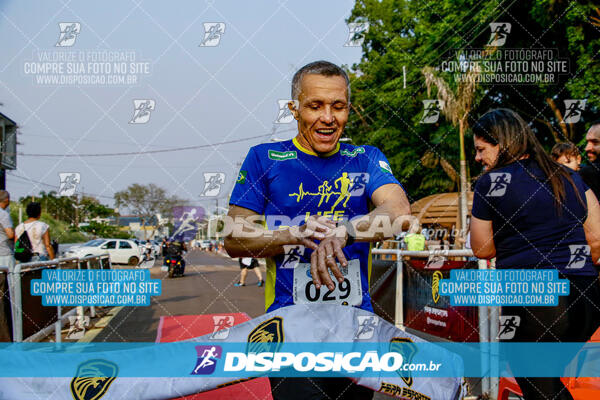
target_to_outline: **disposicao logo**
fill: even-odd
[[[198,357],[197,361],[196,366],[190,375],[207,375],[211,374],[216,370],[217,360],[221,358],[222,354],[222,350],[221,346],[213,345],[215,346],[196,346],[196,349]]]
[[[338,372],[343,371],[351,373],[369,370],[375,372],[388,372],[397,371],[403,364],[403,356],[396,352],[387,352],[380,356],[376,351],[367,351],[366,353],[356,352],[345,353],[337,352],[323,352],[319,353],[305,352],[296,354],[288,352],[267,352],[255,353],[227,352],[223,371],[234,372],[245,371],[254,372],[279,371],[283,368],[290,367],[299,372]]]

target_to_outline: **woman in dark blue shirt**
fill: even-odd
[[[475,184],[471,224],[471,246],[476,257],[488,259],[495,257],[497,269],[557,269],[561,278],[570,280],[570,295],[561,296],[557,307],[503,307],[502,315],[509,319],[516,315],[520,321],[511,340],[518,342],[586,342],[600,325],[600,286],[594,262],[600,258],[600,207],[594,194],[575,172],[556,163],[543,149],[527,123],[516,112],[506,109],[496,109],[484,114],[473,127],[477,163],[482,163],[486,171]],[[572,400],[572,397],[558,378],[517,378],[526,400],[544,398]]]

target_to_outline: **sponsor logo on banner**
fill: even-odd
[[[129,122],[131,124],[144,124],[148,122],[150,118],[151,112],[155,110],[155,100],[151,99],[134,99],[134,114],[132,118]]]
[[[118,366],[111,361],[99,359],[92,359],[80,364],[77,369],[76,376],[71,380],[70,387],[72,396],[76,400],[98,400],[104,396],[112,383],[116,379],[118,372]]]
[[[568,124],[575,123],[579,122],[581,118],[581,114],[585,109],[586,104],[587,100],[583,99],[583,100],[568,99],[570,100],[564,100],[565,108],[565,113],[562,121],[560,122],[563,124]]]
[[[281,151],[269,150],[268,153],[268,158],[277,161],[283,161],[297,158],[297,152],[295,151]]]
[[[227,339],[229,335],[230,330],[228,329],[234,326],[234,317],[225,315],[218,315],[213,317],[214,327],[210,339],[219,340]]]
[[[214,373],[216,368],[217,362],[222,356],[222,350],[221,346],[213,345],[215,346],[195,346],[198,358],[196,365],[194,369],[191,373],[191,375],[208,375]]]
[[[342,149],[340,152],[340,153],[342,156],[346,156],[354,158],[355,157],[359,154],[361,154],[365,153],[365,149],[362,147],[356,147],[351,151],[346,149]]]
[[[431,398],[421,393],[409,388],[390,383],[382,382],[379,390],[377,391],[384,393],[389,394],[396,397],[400,397],[405,399],[416,400],[431,400]]]
[[[204,178],[204,188],[200,196],[203,197],[212,197],[217,196],[220,194],[222,186],[225,184],[225,173],[219,172],[203,172]]]
[[[506,191],[508,185],[511,181],[511,173],[496,173],[492,172],[489,173],[491,181],[490,188],[486,195],[486,196],[491,197],[500,197],[504,195]]]
[[[272,347],[274,343],[284,343],[284,338],[283,319],[280,317],[273,317],[261,323],[253,330],[252,330],[248,336],[247,352],[252,352],[256,353],[274,351],[278,351]],[[276,347],[278,349],[280,345]]]
[[[439,327],[446,328],[447,326],[448,311],[443,309],[434,308],[434,307],[425,306],[423,309],[426,315],[426,322],[427,324]],[[444,320],[439,320],[440,317]]]
[[[284,251],[283,260],[279,268],[287,268],[291,269],[295,268],[298,263],[300,262],[305,250],[305,247],[300,245],[283,245]]]
[[[79,184],[81,180],[80,173],[76,172],[67,172],[65,173],[59,173],[60,184],[58,192],[59,196],[72,196],[74,195]]]
[[[355,335],[355,339],[371,339],[373,336],[379,321],[378,317],[372,316],[357,316],[358,328]]]
[[[509,340],[514,338],[516,332],[516,328],[520,326],[520,320],[521,322],[520,316],[508,316],[500,316],[500,329],[497,338],[499,340]]]
[[[185,241],[191,240],[195,237],[198,230],[198,223],[204,216],[204,208],[199,206],[178,206],[173,208],[174,232],[171,238],[172,240]]]
[[[222,36],[225,32],[226,24],[222,22],[205,22],[203,24],[205,32],[204,37],[202,41],[199,46],[202,47],[215,47],[219,45]]]
[[[240,170],[240,171],[237,178],[236,183],[240,184],[244,184],[246,183],[247,171],[243,170]]]
[[[500,47],[504,45],[509,34],[511,30],[511,23],[503,22],[490,23],[491,34],[487,46],[496,47]]]
[[[395,337],[391,339],[390,348],[390,352],[394,352],[399,353],[402,357],[404,363],[412,363],[413,358],[417,351],[417,347],[416,346],[411,339],[407,338]],[[409,371],[401,371],[399,368],[397,371],[401,378],[408,387],[412,386],[413,382],[413,378]]]
[[[77,37],[80,33],[81,29],[80,23],[76,22],[63,22],[59,23],[60,35],[55,47],[70,47],[74,45]]]
[[[349,30],[348,37],[346,41],[343,46],[346,47],[359,47],[364,43],[365,35],[368,31],[370,25],[369,22],[352,22],[347,24],[348,30]]]
[[[299,104],[298,100],[286,99],[277,99],[278,105],[278,114],[273,124],[287,124],[293,122],[295,119],[293,114],[288,105],[290,102],[294,102],[294,108],[297,109],[299,108]]]
[[[569,245],[570,253],[571,254],[569,262],[566,267],[566,269],[579,269],[584,267],[587,259],[590,255],[590,247],[587,245]]]
[[[422,100],[424,109],[423,115],[419,123],[426,124],[430,124],[437,123],[439,119],[440,113],[444,106],[444,102],[440,100],[435,100],[430,99],[426,100]]]
[[[435,304],[436,303],[438,302],[440,298],[439,289],[439,282],[442,278],[443,280],[443,275],[440,271],[436,271],[433,273],[432,280],[432,298]]]

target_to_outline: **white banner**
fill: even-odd
[[[426,341],[401,330],[372,313],[354,307],[330,305],[307,305],[301,304],[282,308],[231,328],[227,335],[207,335],[186,341],[208,343],[249,342],[250,351],[259,351],[264,342],[298,343],[321,342],[323,349],[327,351],[327,343],[358,343],[379,342],[400,343],[412,342],[417,343]],[[106,352],[95,357],[95,353],[89,353],[90,364],[81,366],[69,378],[0,378],[0,398],[17,400],[42,398],[46,400],[83,399],[105,400],[114,399],[169,399],[214,389],[244,378],[197,376],[181,378],[131,377],[118,377],[118,368],[114,368],[114,376],[105,372],[111,370],[110,363],[104,364],[102,358],[110,353]],[[439,359],[452,360],[453,377],[444,378],[365,376],[356,373],[348,376],[357,384],[401,398],[441,400],[457,400],[462,398],[464,388],[462,376],[462,359],[439,347]],[[138,358],[141,352],[134,349],[112,353],[112,358],[137,360],[140,370],[144,369],[144,357]],[[33,370],[36,366],[35,352],[24,352],[20,362],[28,363]],[[153,347],[144,347],[143,352],[145,357],[152,358]],[[69,354],[45,355],[56,358],[57,365]],[[203,368],[199,354],[199,368]],[[97,379],[100,370],[103,377]]]

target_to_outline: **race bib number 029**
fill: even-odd
[[[362,304],[362,290],[359,259],[349,260],[347,268],[342,268],[338,262],[338,266],[344,277],[344,281],[339,283],[330,271],[331,279],[336,286],[334,290],[330,290],[323,284],[319,290],[314,285],[310,271],[310,263],[299,263],[294,269],[294,277],[293,298],[295,304],[308,304],[321,303],[343,305],[351,305],[356,306]]]

